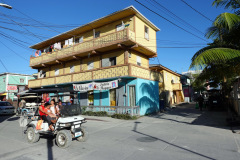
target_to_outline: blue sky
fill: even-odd
[[[24,0],[19,1],[11,0],[0,0],[0,3],[5,3],[10,5],[14,8],[11,10],[1,7],[0,8],[0,58],[3,63],[0,63],[0,73],[4,72],[8,72],[26,74],[31,74],[36,73],[36,70],[31,69],[29,66],[30,55],[34,55],[34,50],[29,49],[28,47],[41,41],[52,37],[56,35],[104,16],[132,5],[159,28],[162,30],[157,33],[158,58],[150,59],[151,64],[161,64],[177,72],[187,71],[191,62],[191,58],[196,52],[212,40],[205,39],[203,33],[211,26],[212,22],[203,17],[194,11],[180,0],[155,0],[159,3],[185,21],[197,29],[194,29],[185,24],[181,23],[177,18],[173,19],[165,10],[151,0],[137,0],[139,1],[159,14],[186,30],[201,38],[198,38],[182,30],[148,10],[133,0],[67,0],[40,0],[42,1]],[[219,13],[230,12],[230,11],[210,6],[214,0],[185,0],[187,3],[213,21]],[[6,29],[10,28],[15,30],[15,32]],[[12,36],[10,41],[7,37]],[[39,23],[33,20],[41,22]]]

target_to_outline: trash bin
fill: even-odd
[[[160,100],[160,105],[159,109],[161,112],[164,108],[164,100]]]

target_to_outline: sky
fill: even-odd
[[[176,72],[181,73],[188,70],[190,65],[192,56],[199,50],[213,41],[205,38],[204,35],[209,27],[212,25],[212,21],[220,14],[224,12],[232,12],[223,8],[217,8],[212,6],[213,0],[183,0],[192,7],[191,8],[181,0],[154,0],[137,0],[150,9],[146,8],[134,0],[50,0],[38,0],[40,1],[26,0],[17,1],[15,0],[0,0],[0,3],[11,5],[13,9],[0,8],[0,73],[7,72],[25,74],[32,74],[38,72],[29,67],[30,56],[36,52],[28,47],[59,34],[95,20],[132,5],[161,30],[157,32],[157,49],[158,57],[150,59],[150,64],[160,64]],[[204,17],[192,9],[192,8],[204,15]],[[150,11],[149,9],[153,10],[156,14]],[[171,15],[173,12],[176,16]]]

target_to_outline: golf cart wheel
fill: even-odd
[[[68,130],[60,130],[57,134],[56,138],[56,142],[58,146],[58,147],[62,148],[66,148],[69,147],[72,141],[72,139],[71,132]]]
[[[87,131],[86,130],[82,128],[81,130],[83,135],[77,138],[78,141],[80,142],[84,142],[88,139],[89,135]]]
[[[40,138],[40,134],[39,133],[35,133],[35,129],[32,127],[30,127],[28,128],[26,134],[27,132],[27,139],[29,143],[33,143],[37,142]]]

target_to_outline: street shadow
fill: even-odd
[[[7,119],[7,121],[15,121],[19,119],[21,117],[14,117]]]
[[[137,125],[142,122],[135,122],[134,129],[132,131],[141,135],[146,136],[146,137],[136,139],[141,142],[149,142],[160,141],[165,143],[169,145],[180,149],[184,151],[186,151],[199,156],[203,158],[205,158],[211,160],[217,160],[215,159],[210,157],[202,154],[195,151],[189,150],[191,149],[184,148],[175,144],[172,143],[156,137],[150,135],[137,131]],[[144,138],[144,141],[140,141],[139,139],[143,140]],[[146,140],[148,141],[145,141]]]
[[[0,115],[0,123],[4,122],[4,121],[9,119],[10,118],[14,116],[15,115]]]
[[[189,104],[187,105],[180,105],[175,108],[176,109],[171,109],[163,114],[150,115],[150,117],[166,120],[179,123],[191,125],[200,125],[205,126],[218,128],[225,129],[230,129],[230,125],[229,127],[226,122],[227,116],[227,112],[225,111],[208,111],[207,109],[203,109],[202,113],[199,109],[195,109],[195,105],[193,104]]]
[[[47,140],[47,148],[48,154],[47,152],[48,160],[53,160],[54,158],[53,153],[53,149],[52,151],[54,144],[54,136],[48,135],[41,135],[40,139],[41,138],[42,140],[42,138]]]

